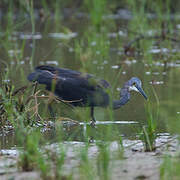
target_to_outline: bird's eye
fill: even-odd
[[[134,86],[137,84],[134,82],[133,85]]]

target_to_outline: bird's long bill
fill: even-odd
[[[137,86],[136,87],[141,95],[147,100],[147,96],[141,87]]]

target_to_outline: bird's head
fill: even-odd
[[[133,91],[139,92],[147,101],[147,96],[143,90],[142,87],[142,83],[140,79],[136,77],[132,77],[127,83],[129,90],[130,91],[135,90]]]

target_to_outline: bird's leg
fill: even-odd
[[[52,103],[48,104],[48,109],[52,118],[55,119],[55,114],[53,109],[51,105],[51,104]]]
[[[35,81],[34,86],[33,94],[34,96],[37,90],[38,83],[39,82]]]
[[[95,123],[96,121],[94,117],[94,107],[91,107],[91,117],[92,119],[90,125],[93,127],[95,127]]]
[[[54,98],[53,100],[54,96],[50,91],[49,95],[48,104],[48,109],[52,118],[54,119],[52,120],[55,120],[55,116],[56,118],[55,113],[51,105],[54,100]]]

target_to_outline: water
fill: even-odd
[[[1,72],[6,71],[6,63],[10,65],[9,78],[4,80],[16,85],[16,88],[29,84],[26,78],[28,74],[32,71],[31,65],[34,67],[41,64],[53,65],[94,74],[98,77],[105,79],[111,83],[115,86],[112,91],[115,99],[119,99],[119,92],[124,82],[135,76],[139,77],[143,83],[143,87],[145,91],[152,103],[152,109],[155,111],[157,107],[157,103],[151,87],[153,87],[159,99],[160,105],[159,115],[157,121],[157,129],[159,133],[168,132],[167,124],[171,121],[176,121],[180,111],[179,104],[180,98],[179,93],[180,89],[179,68],[179,59],[177,55],[180,52],[177,43],[173,49],[166,47],[152,46],[148,52],[152,57],[152,63],[146,63],[147,59],[140,54],[142,53],[137,54],[136,50],[131,49],[129,53],[132,56],[125,56],[123,46],[129,41],[127,25],[124,20],[130,20],[132,15],[128,13],[129,14],[123,15],[122,20],[119,15],[113,16],[111,14],[104,17],[110,20],[112,19],[116,22],[118,18],[123,28],[119,29],[115,32],[109,31],[110,28],[105,31],[103,40],[100,34],[90,34],[89,40],[84,32],[90,32],[91,27],[89,23],[89,18],[82,14],[73,18],[65,17],[61,21],[62,26],[60,27],[54,21],[52,17],[43,22],[40,18],[36,18],[36,30],[35,34],[31,34],[31,25],[29,20],[17,31],[10,32],[7,42],[8,46],[5,52],[1,47],[0,52],[1,57],[0,61],[2,65],[0,68]],[[140,133],[141,126],[147,123],[147,116],[144,105],[146,102],[141,95],[133,92],[131,99],[124,107],[114,111],[114,122],[110,120],[109,110],[96,107],[95,116],[97,120],[97,128],[93,130],[90,126],[83,124],[90,121],[89,113],[87,109],[83,109],[78,108],[75,111],[62,105],[54,105],[54,108],[60,109],[58,115],[70,118],[80,123],[79,125],[73,127],[66,125],[63,130],[63,140],[80,141],[84,141],[86,137],[87,133],[90,139],[101,140],[104,133],[110,128],[114,132],[109,140],[117,140],[120,136],[133,137]],[[1,134],[0,139],[2,148],[10,148],[16,144],[14,134],[5,135]],[[45,131],[44,135],[51,141],[56,141],[56,135],[54,131]],[[5,33],[2,28],[0,33],[2,38],[5,38]],[[76,42],[80,43],[80,49],[76,46]],[[107,52],[102,47],[109,47]],[[32,55],[34,57],[33,61],[30,60]],[[116,80],[117,82],[115,85],[112,83]],[[178,30],[179,32],[179,24],[177,24]],[[156,31],[152,28],[151,32]],[[32,49],[34,47],[34,55]],[[173,61],[169,60],[173,57]],[[3,24],[4,28],[7,25]],[[88,44],[91,49],[88,49]]]

